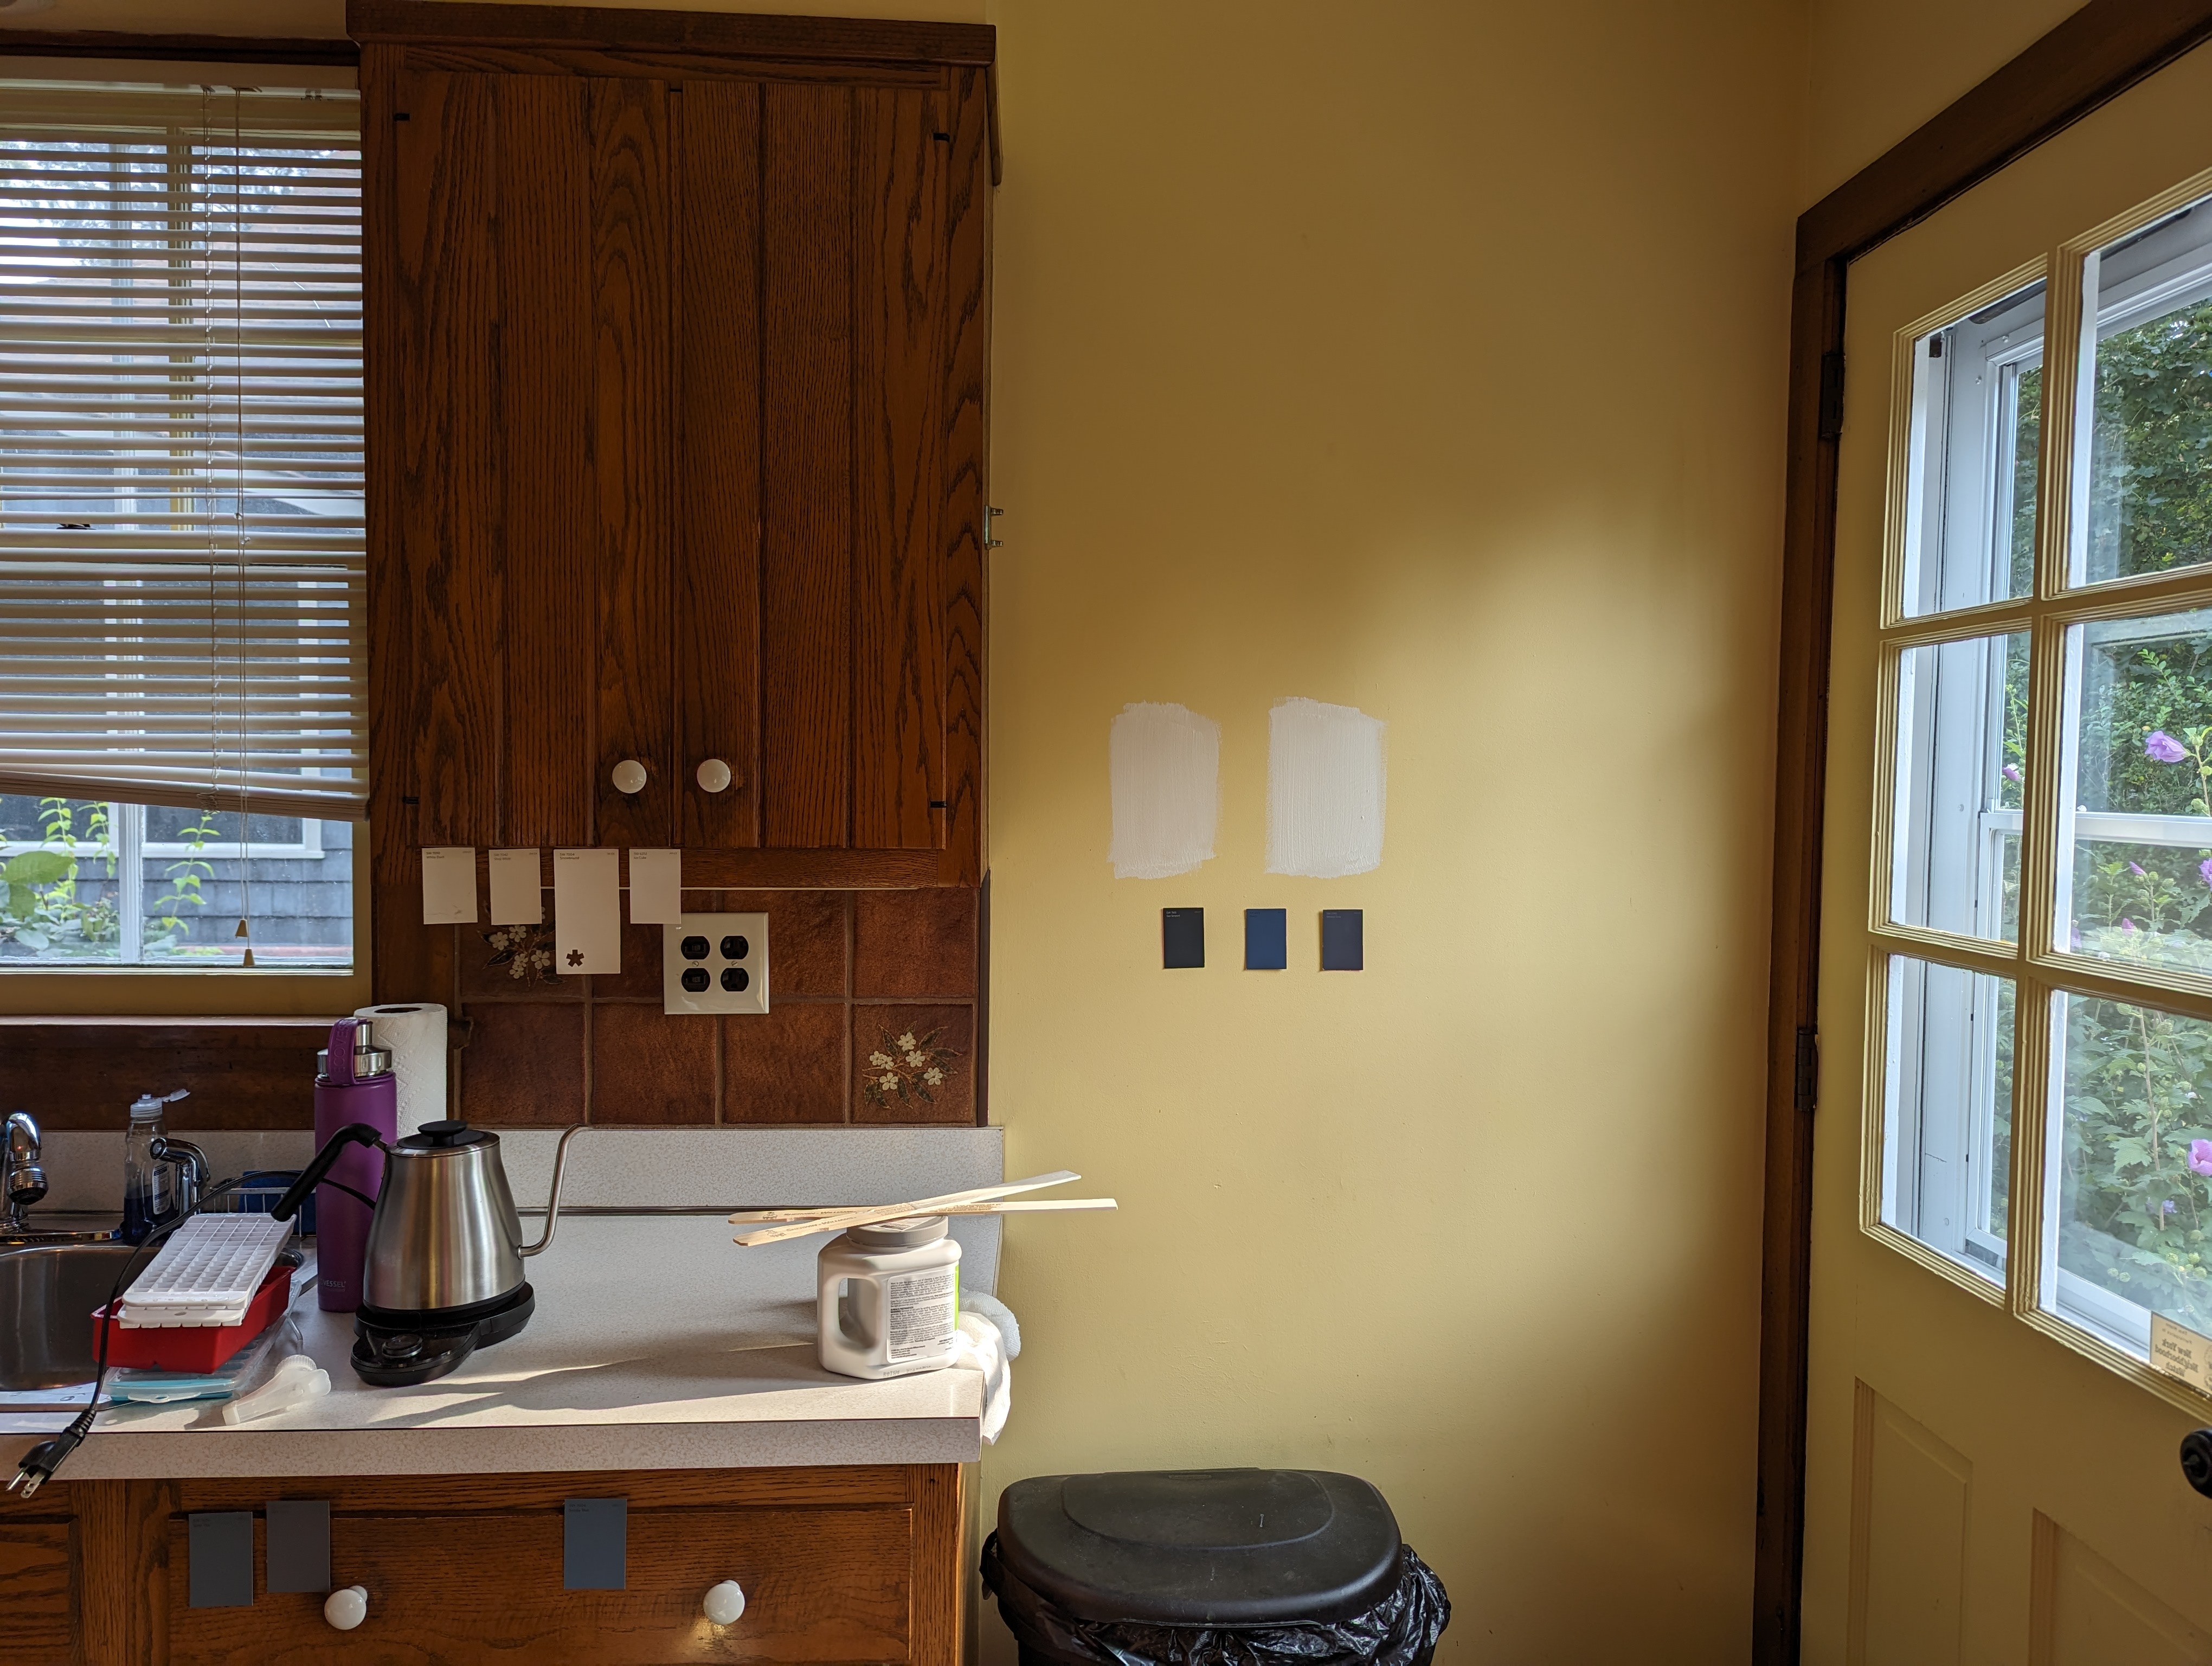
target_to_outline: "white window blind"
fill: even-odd
[[[350,90],[130,86],[0,80],[0,792],[345,818],[360,816],[366,794],[358,97]]]

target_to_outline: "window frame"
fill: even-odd
[[[2075,487],[2088,472],[2094,344],[2186,301],[2212,296],[2212,203],[2195,248],[2149,271],[2190,264],[2168,278],[2142,284],[2085,321],[2084,300],[2099,252],[2212,197],[2209,168],[1899,329],[1893,338],[1881,603],[1875,635],[1879,663],[1869,893],[1859,1228],[1885,1246],[2172,1403],[2202,1415],[2212,1398],[2154,1368],[2147,1357],[2150,1311],[2057,1266],[2058,1147],[2064,1123],[2063,1003],[2069,995],[2139,1003],[2212,1023],[2212,974],[2100,959],[2060,947],[2059,923],[2069,918],[2070,848],[2084,823],[2152,834],[2141,843],[2179,843],[2182,820],[2209,836],[2185,843],[2212,847],[2212,818],[2147,817],[2073,808],[2070,774],[2059,767],[2079,727],[2084,625],[2212,608],[2212,565],[2087,581],[2086,493]],[[2021,836],[2017,940],[1972,938],[1892,919],[1901,755],[1898,714],[1904,656],[1911,648],[2024,631],[2030,635],[2024,807],[2008,815]],[[2041,281],[2043,400],[2038,460],[2034,581],[2027,595],[1927,612],[1905,611],[1909,545],[1930,514],[1912,471],[1928,420],[1917,362],[1920,343]],[[2015,991],[2009,1188],[2000,1281],[1883,1219],[1894,1166],[1922,1154],[1890,1146],[1893,956],[2013,981]]]
[[[370,922],[373,917],[371,823],[365,814],[356,822],[350,858],[355,943],[351,966],[259,965],[253,968],[144,964],[15,965],[0,968],[0,1005],[13,1013],[43,1013],[62,1018],[185,1018],[234,1015],[249,1020],[342,1014],[373,1000]],[[0,76],[191,82],[257,86],[280,76],[289,85],[359,88],[360,48],[351,40],[288,39],[252,41],[218,35],[117,36],[105,45],[76,35],[24,30],[0,43]],[[303,855],[300,848],[248,844],[248,857]],[[319,862],[332,860],[311,818],[309,830]],[[156,843],[149,853],[160,856],[171,848]]]

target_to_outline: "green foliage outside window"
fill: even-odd
[[[118,934],[118,912],[112,894],[87,897],[80,894],[82,861],[80,842],[94,846],[89,860],[113,866],[115,856],[108,806],[101,803],[77,804],[61,797],[40,798],[36,848],[20,851],[0,860],[0,940],[43,955],[88,959],[111,957]],[[30,835],[0,828],[0,843],[31,843]]]

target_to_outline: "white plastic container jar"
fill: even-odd
[[[959,1243],[950,1237],[944,1216],[917,1216],[850,1229],[823,1248],[817,1258],[818,1353],[821,1365],[827,1371],[861,1378],[880,1379],[943,1368],[953,1361],[958,1311]]]

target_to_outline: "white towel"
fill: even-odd
[[[1010,1357],[1018,1350],[1018,1329],[1007,1310],[990,1298],[963,1294],[963,1310],[957,1321],[953,1366],[975,1370],[983,1376],[985,1401],[981,1428],[983,1442],[994,1444],[1005,1426],[1011,1406]],[[986,1304],[998,1317],[986,1316]],[[1006,1329],[1002,1331],[1000,1318],[1003,1318]]]

